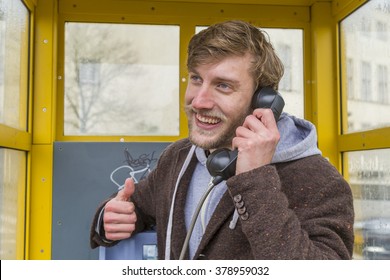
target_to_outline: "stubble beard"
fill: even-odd
[[[227,126],[222,127],[216,131],[214,130],[210,131],[201,129],[202,128],[197,127],[194,121],[194,115],[195,113],[190,105],[188,105],[184,108],[187,114],[188,122],[189,136],[189,140],[195,145],[205,150],[211,150],[221,148],[223,147],[228,148],[232,148],[232,141],[235,136],[236,128],[242,125],[247,115],[251,113],[251,109],[250,109],[234,118],[229,120],[227,117],[223,116],[222,120]],[[205,137],[207,138],[205,141]]]

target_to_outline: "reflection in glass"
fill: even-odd
[[[29,13],[27,9],[20,0],[1,0],[0,3],[0,123],[17,129],[26,130],[27,126],[27,110],[28,70],[28,56],[29,18]]]
[[[355,240],[354,259],[390,259],[390,148],[383,150],[375,150],[344,153],[344,159],[348,164],[348,172],[349,182],[353,191],[355,214]]]
[[[269,34],[270,40],[283,64],[285,68],[284,76],[282,78],[279,84],[279,91],[285,100],[286,106],[283,110],[300,118],[304,118],[304,90],[303,67],[303,30],[299,29],[290,29],[268,28],[263,29]]]
[[[344,78],[342,88],[346,90],[347,99],[346,110],[347,121],[345,133],[385,127],[390,125],[390,40],[389,34],[390,30],[390,0],[373,0],[369,1],[353,13],[344,19],[340,24],[341,51],[343,76]]]
[[[88,23],[66,23],[65,30],[65,75],[64,102],[65,106],[64,127],[65,135],[179,135],[179,27],[162,25],[110,24]]]
[[[24,194],[26,181],[26,152],[0,148],[0,259],[17,259],[17,246],[23,246],[24,243],[17,240],[19,235],[24,232],[24,215],[19,214],[24,211],[24,195],[19,195],[21,192]]]

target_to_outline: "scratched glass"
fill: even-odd
[[[390,149],[350,152],[344,154],[344,159],[348,165],[348,172],[346,176],[351,186],[354,198],[355,220],[354,228],[355,232],[354,259],[390,259]]]
[[[0,3],[0,123],[18,129],[23,130],[27,130],[27,107],[28,85],[28,55],[29,49],[28,45],[29,33],[29,12],[22,2],[17,0],[1,0]]]
[[[24,241],[24,216],[26,176],[26,154],[25,152],[8,149],[0,148],[0,233],[0,259],[15,259],[20,258],[23,251]]]
[[[304,117],[304,90],[303,67],[303,29],[265,28],[260,28],[264,30],[269,36],[270,41],[279,57],[282,61],[285,69],[284,74],[279,84],[279,91],[283,97],[286,104],[284,110],[289,113],[302,118]],[[208,27],[206,26],[196,26],[196,33]]]
[[[179,37],[180,33],[179,26],[167,25],[121,24],[82,23],[67,22],[65,26],[64,132],[65,135],[86,135],[175,136],[179,135]]]
[[[362,131],[390,126],[390,89],[389,85],[390,79],[390,0],[371,0],[340,22],[341,59],[342,79],[342,89],[345,93],[347,102],[345,108],[346,112],[342,113],[345,117],[343,127],[344,133]]]

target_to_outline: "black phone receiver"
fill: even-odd
[[[260,108],[270,108],[272,111],[274,115],[276,122],[278,121],[281,114],[283,110],[285,103],[282,97],[277,91],[270,87],[264,87],[254,93],[252,100],[252,107],[253,109]]]
[[[232,150],[225,148],[221,148],[223,149],[218,149],[209,155],[206,164],[208,170],[210,174],[214,177],[213,184],[215,185],[235,175],[236,163],[237,158],[238,154],[238,149]],[[253,96],[252,101],[252,109],[261,108],[270,108],[273,112],[276,121],[278,121],[281,114],[283,110],[285,103],[281,95],[277,91],[270,87],[265,87],[256,91]]]

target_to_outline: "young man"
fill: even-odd
[[[191,38],[188,50],[188,62],[189,80],[185,98],[189,129],[189,138],[180,140],[169,146],[161,156],[157,166],[145,180],[136,185],[130,179],[126,180],[125,187],[98,208],[91,230],[91,246],[110,246],[147,228],[156,226],[158,243],[158,255],[160,259],[179,259],[191,221],[201,197],[207,190],[211,177],[205,163],[209,154],[219,148],[238,149],[235,175],[215,186],[205,200],[192,233],[185,258],[194,259],[351,259],[353,244],[353,200],[349,185],[329,162],[323,158],[316,145],[316,131],[311,123],[283,113],[277,123],[271,109],[251,109],[252,96],[257,89],[267,87],[276,89],[283,74],[283,66],[263,32],[250,24],[240,21],[227,21],[210,27]]]

